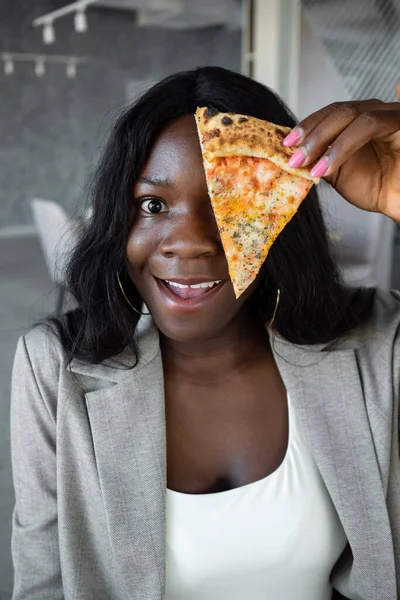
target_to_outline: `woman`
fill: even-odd
[[[35,328],[19,341],[14,367],[12,407],[12,448],[16,502],[13,519],[14,600],[33,598],[76,600],[236,599],[325,600],[331,597],[370,600],[400,598],[400,469],[398,437],[400,374],[400,292],[345,289],[330,254],[315,188],[277,240],[256,282],[236,301],[208,196],[193,113],[198,105],[251,115],[283,125],[296,126],[292,115],[272,92],[249,78],[211,66],[171,76],[154,86],[118,120],[98,169],[93,192],[94,214],[69,265],[68,286],[78,305],[53,326]],[[371,100],[327,106],[301,122],[284,142],[299,146],[293,162],[307,165],[320,158],[314,172],[329,181],[348,201],[362,209],[381,212],[400,222],[400,105]],[[188,288],[201,282],[214,287]]]

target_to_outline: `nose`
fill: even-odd
[[[191,211],[186,214],[174,217],[169,226],[161,245],[161,251],[164,257],[169,258],[174,258],[176,257],[184,259],[205,258],[211,258],[219,254],[222,248],[216,223],[214,217],[210,210],[206,215],[204,211],[200,214],[195,214]]]

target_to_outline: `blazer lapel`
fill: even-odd
[[[115,558],[113,568],[118,572],[114,580],[123,582],[119,590],[120,597],[142,600],[160,600],[164,597],[165,581],[165,535],[166,444],[163,372],[157,332],[148,321],[146,328],[141,326],[140,361],[137,367],[128,371],[125,367],[133,362],[133,357],[129,352],[117,357],[112,365],[108,362],[92,367],[74,360],[71,364],[71,371],[97,378],[96,390],[86,393],[87,408],[93,440],[96,462],[107,522],[110,544]]]
[[[396,599],[395,566],[393,556],[393,546],[384,490],[367,413],[354,349],[322,351],[322,347],[303,347],[290,344],[277,337],[274,344],[275,358],[290,397],[302,424],[321,474],[341,521],[353,554],[352,574],[348,591],[353,597],[367,600]]]

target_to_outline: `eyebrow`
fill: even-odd
[[[171,185],[170,181],[166,178],[150,177],[139,177],[137,180],[138,183],[144,183],[153,186],[167,186]]]

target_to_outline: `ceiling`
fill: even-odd
[[[112,9],[127,10],[136,12],[138,25],[143,26],[156,26],[181,29],[217,26],[223,26],[233,29],[240,29],[242,22],[242,0],[197,0],[99,0],[95,5]]]

